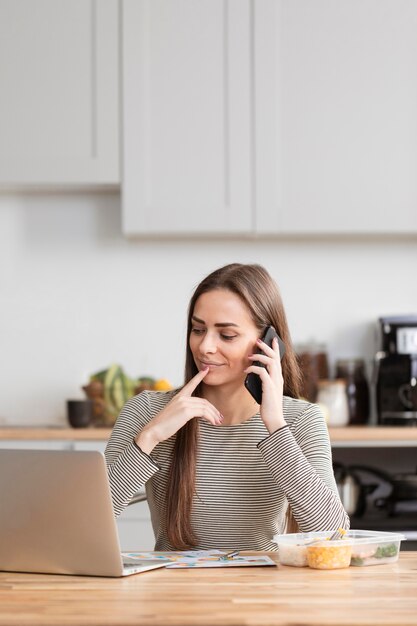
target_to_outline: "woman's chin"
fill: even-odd
[[[202,382],[205,384],[210,385],[215,385],[215,386],[223,384],[226,382],[224,378],[225,377],[220,374],[220,372],[216,372],[215,370],[210,369],[209,371],[204,378]]]

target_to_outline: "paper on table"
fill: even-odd
[[[230,567],[253,566],[276,566],[276,563],[270,558],[266,556],[243,556],[239,555],[227,560],[220,560],[220,557],[228,552],[217,550],[192,550],[190,551],[156,552],[133,552],[123,553],[123,555],[136,559],[144,560],[167,559],[173,562],[165,567],[168,568],[175,568]]]

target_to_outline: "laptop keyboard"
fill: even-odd
[[[122,559],[123,565],[126,566],[130,566],[135,565],[137,566],[141,563],[136,559],[131,557],[123,556]]]

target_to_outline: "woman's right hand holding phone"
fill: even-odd
[[[168,439],[190,420],[196,417],[201,417],[205,419],[213,425],[221,425],[223,420],[222,416],[216,408],[208,401],[202,398],[192,396],[193,392],[204,378],[210,369],[207,368],[198,372],[173,398],[160,413],[159,413],[148,423],[138,435],[135,440],[136,444],[140,447],[143,452],[149,454],[157,444]]]

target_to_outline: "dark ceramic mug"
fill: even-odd
[[[93,415],[93,402],[90,400],[67,400],[67,416],[69,424],[73,427],[76,428],[88,427],[91,424]]]

